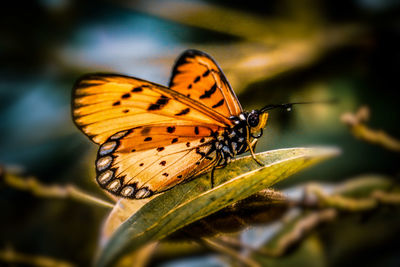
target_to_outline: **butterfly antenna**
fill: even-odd
[[[293,105],[310,104],[334,104],[338,102],[338,100],[336,99],[330,99],[332,100],[318,101],[313,101],[297,102],[282,104],[271,104],[264,107],[259,111],[263,113],[266,112],[266,111],[274,109],[279,108],[283,109],[287,111],[291,111],[293,106]]]

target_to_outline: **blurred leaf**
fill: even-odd
[[[261,190],[274,184],[306,167],[338,154],[338,150],[331,148],[291,148],[265,152],[257,155],[258,159],[263,162],[265,166],[260,166],[249,156],[235,160],[225,168],[215,171],[215,188],[210,188],[209,174],[205,174],[187,183],[177,186],[149,202],[122,224],[100,253],[97,259],[97,266],[109,266],[124,254],[137,249],[149,242],[161,239],[186,225],[213,213],[229,205],[256,193]]]
[[[180,240],[197,239],[204,237],[212,237],[222,234],[238,232],[253,225],[266,224],[280,219],[286,212],[289,208],[290,204],[283,193],[269,189],[264,189],[257,193],[224,208],[212,214],[190,224],[180,229],[169,236],[168,235],[168,240],[178,241]]]
[[[367,197],[371,195],[374,191],[381,190],[387,191],[393,189],[394,182],[393,179],[387,176],[378,174],[366,174],[351,178],[350,178],[336,186],[333,193],[356,198],[359,197]]]
[[[202,44],[196,48],[206,51],[215,57],[227,76],[236,93],[240,93],[250,84],[272,78],[283,73],[312,64],[333,49],[356,42],[365,34],[364,26],[357,24],[349,24],[330,26],[326,25],[316,4],[312,3],[295,5],[291,10],[286,8],[282,12],[289,13],[284,16],[261,15],[232,8],[219,6],[211,3],[204,3],[197,1],[183,1],[170,0],[161,2],[147,1],[141,1],[133,3],[125,2],[123,5],[137,11],[188,26],[203,29],[233,37],[240,38],[241,42],[224,42],[220,44]],[[186,44],[180,50],[187,48]]]
[[[301,211],[298,209],[291,210],[281,222],[279,229],[275,231],[273,224],[260,229],[264,232],[276,232],[273,235],[269,234],[267,240],[264,240],[264,246],[254,249],[268,258],[275,257],[283,258],[288,256],[295,246],[300,244],[306,240],[310,232],[325,222],[338,223],[347,216],[354,214],[364,214],[361,212],[376,210],[379,202],[381,210],[385,210],[383,205],[399,205],[400,195],[392,190],[399,188],[388,177],[377,175],[363,175],[346,181],[337,185],[327,185],[316,183],[311,183],[302,188],[303,202],[306,208]],[[255,243],[255,239],[246,241],[247,244]],[[259,231],[257,236],[267,236]],[[344,209],[347,213],[339,213]]]

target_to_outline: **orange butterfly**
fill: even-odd
[[[225,165],[238,154],[250,151],[255,160],[253,149],[266,124],[268,116],[267,110],[278,107],[288,107],[292,104],[276,105],[269,105],[260,110],[244,112],[235,94],[217,63],[206,53],[195,50],[187,50],[176,61],[168,87],[136,78],[114,74],[89,74],[79,79],[73,89],[72,113],[74,122],[91,140],[100,145],[96,161],[97,181],[101,187],[118,196],[139,199],[148,197],[155,193],[160,193],[190,178],[215,168]]]

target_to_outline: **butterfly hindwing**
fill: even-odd
[[[190,126],[177,126],[157,125],[150,128],[140,127],[119,132],[109,138],[100,148],[96,162],[97,180],[100,186],[114,194],[131,198],[143,198],[168,189],[179,183],[184,181],[196,174],[202,173],[216,164],[217,160],[217,154],[212,148],[212,129],[206,127]]]
[[[243,111],[234,92],[222,71],[214,60],[207,54],[203,52],[195,50],[188,50],[182,54],[176,62],[174,67],[169,85],[171,89],[176,91],[211,108],[216,112],[226,117],[235,116],[239,115]]]
[[[159,124],[200,125],[212,125],[223,127],[231,124],[230,120],[207,107],[197,102],[163,86],[131,77],[119,75],[107,74],[93,74],[85,76],[78,81],[74,88],[73,95],[73,118],[78,127],[95,142],[99,144],[103,143],[114,133],[140,126]]]

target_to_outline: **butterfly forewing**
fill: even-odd
[[[241,105],[238,101],[236,96],[224,75],[222,71],[214,60],[210,56],[203,52],[195,50],[189,50],[182,54],[175,64],[170,82],[170,88],[213,109],[214,111],[227,117],[239,115],[242,111]]]
[[[228,119],[214,112],[209,108],[165,87],[138,79],[134,78],[117,75],[89,75],[82,78],[77,84],[74,91],[73,104],[73,114],[74,120],[78,127],[95,142],[101,144],[110,136],[114,133],[140,126],[158,124],[162,123],[166,124],[189,125],[215,125],[223,127],[232,123]]]

